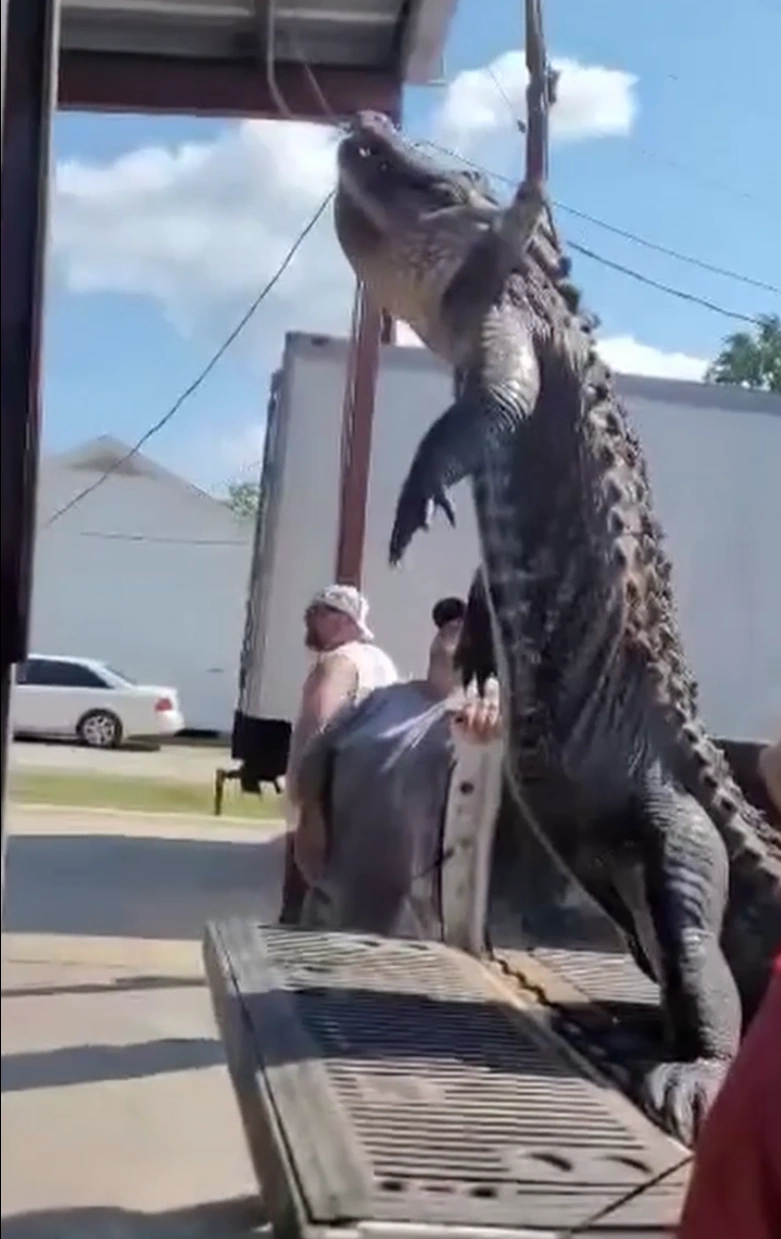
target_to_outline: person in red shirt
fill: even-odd
[[[703,1126],[696,1148],[693,1169],[678,1231],[678,1239],[781,1239],[781,955],[778,956],[767,992]]]

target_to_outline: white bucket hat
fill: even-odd
[[[358,628],[362,637],[368,640],[373,640],[374,634],[366,623],[369,607],[367,599],[354,586],[339,584],[332,584],[316,592],[311,599],[308,609],[319,606],[327,607],[340,612],[352,619]]]

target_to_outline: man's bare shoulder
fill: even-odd
[[[322,653],[312,667],[305,682],[305,687],[314,687],[322,685],[327,682],[331,683],[337,681],[346,680],[353,681],[358,674],[353,659],[337,650]]]

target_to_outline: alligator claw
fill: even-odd
[[[455,511],[452,504],[444,491],[438,491],[434,496],[427,500],[424,527],[427,531],[430,528],[437,510],[442,511],[451,527],[455,528],[456,522],[455,515]]]
[[[456,527],[456,521],[455,510],[449,498],[443,491],[439,495],[436,502],[439,507],[444,514],[452,529]]]
[[[420,492],[413,494],[405,487],[398,504],[390,545],[390,561],[393,566],[399,563],[412,539],[419,530],[429,531],[436,509],[441,509],[452,528],[456,523],[454,507],[445,492],[440,487],[427,495]]]
[[[729,1063],[721,1060],[699,1059],[691,1062],[665,1062],[654,1065],[645,1075],[640,1086],[640,1101],[672,1136],[689,1146],[693,1146],[704,1119],[722,1085]]]

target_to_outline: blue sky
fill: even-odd
[[[270,251],[261,189],[268,173],[260,162],[255,182],[231,162],[232,127],[222,122],[175,118],[70,115],[56,118],[55,159],[71,171],[66,205],[55,204],[55,238],[45,342],[45,446],[58,451],[101,432],[132,442],[173,402],[251,299],[253,286],[241,278],[245,257],[261,265],[261,252]],[[781,46],[781,0],[745,0],[738,19],[726,0],[578,0],[546,0],[548,43],[553,56],[634,76],[635,117],[629,131],[555,143],[552,154],[552,190],[557,200],[659,243],[781,287],[781,244],[775,227],[781,195],[781,160],[778,156],[778,50]],[[258,314],[250,339],[229,355],[197,394],[150,446],[149,453],[205,486],[218,489],[233,475],[251,475],[258,457],[269,370],[279,356],[281,328],[339,327],[344,299],[342,276],[330,257],[317,309],[300,275]],[[709,359],[724,335],[742,325],[638,283],[579,256],[574,271],[590,305],[600,312],[604,337],[626,337],[653,350]],[[619,263],[745,315],[781,309],[780,297],[663,257],[562,212],[558,219],[564,235]],[[446,51],[446,79],[483,67],[522,43],[520,0],[461,0]],[[246,194],[244,213],[222,229],[219,201],[199,216],[197,170],[183,173],[183,144],[197,153],[220,150],[218,166],[231,213]],[[515,175],[520,166],[521,144],[506,123],[503,129],[473,138],[481,157],[500,173]],[[447,98],[444,87],[408,91],[404,123],[418,135],[430,134]],[[325,173],[319,164],[298,208],[296,177],[290,185],[290,239],[306,219]],[[313,261],[333,245],[326,219],[302,257]],[[139,148],[147,152],[142,176],[126,191],[136,170],[121,159]],[[303,146],[303,159],[320,160],[321,150]],[[275,209],[284,221],[286,200],[280,196]],[[302,162],[295,176],[310,175]],[[276,224],[276,245],[285,240]]]

